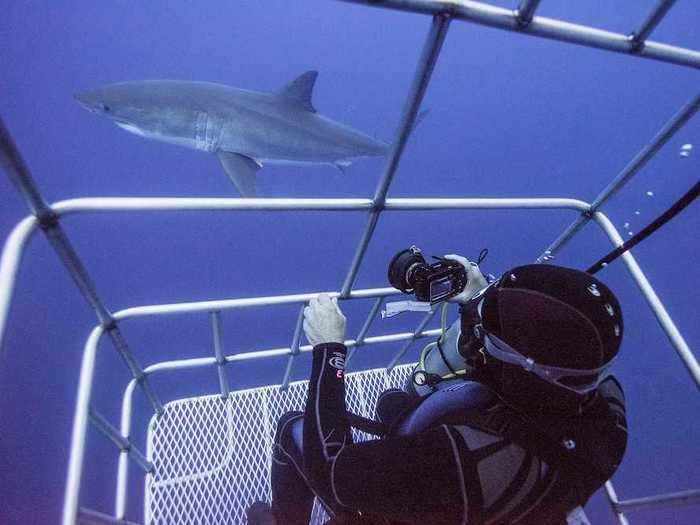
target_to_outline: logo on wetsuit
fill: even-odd
[[[333,355],[329,358],[328,363],[330,366],[337,369],[336,374],[336,378],[343,378],[343,373],[345,366],[345,356],[340,352],[333,352]]]

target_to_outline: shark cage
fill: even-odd
[[[347,376],[348,409],[371,419],[378,394],[387,387],[403,385],[411,366],[398,363],[415,339],[437,336],[440,331],[426,329],[433,313],[428,313],[413,331],[368,337],[368,332],[386,297],[399,292],[392,288],[355,289],[353,285],[381,214],[401,210],[453,210],[486,209],[571,210],[576,218],[536,259],[539,263],[556,253],[590,221],[599,226],[614,247],[624,243],[618,230],[601,210],[606,201],[634,177],[700,108],[700,92],[679,110],[591,203],[569,198],[390,198],[386,197],[452,20],[464,21],[542,38],[700,69],[700,52],[648,40],[674,2],[666,0],[659,1],[639,28],[627,35],[535,15],[540,0],[525,0],[514,10],[469,0],[349,0],[355,3],[428,15],[431,21],[394,141],[373,197],[361,199],[323,198],[78,198],[48,204],[40,193],[4,124],[0,131],[2,167],[24,197],[31,214],[17,225],[6,240],[0,263],[0,342],[3,336],[22,253],[34,231],[41,230],[99,319],[84,346],[66,482],[62,523],[125,523],[131,464],[145,476],[144,522],[148,524],[201,523],[242,523],[246,506],[256,499],[269,498],[270,449],[276,420],[286,410],[303,408],[307,382],[289,382],[293,361],[312,347],[301,344],[302,306],[320,292],[132,307],[112,313],[102,300],[61,224],[67,214],[115,213],[153,211],[224,211],[234,213],[246,210],[265,212],[316,210],[331,213],[349,210],[365,211],[366,224],[343,284],[329,295],[347,300],[371,299],[375,301],[358,335],[345,343],[352,351],[363,345],[404,341],[400,351],[385,368],[355,372]],[[199,313],[209,313],[214,341],[212,357],[173,360],[142,367],[134,358],[120,327],[130,319]],[[221,341],[222,311],[285,304],[298,305],[300,309],[290,346],[226,355]],[[80,491],[85,459],[86,438],[89,426],[108,437],[117,446],[118,463],[114,509],[98,511],[81,506]],[[98,341],[109,338],[133,377],[123,390],[121,421],[113,424],[93,408],[91,399]],[[221,391],[208,396],[181,399],[163,404],[151,383],[153,374],[198,367],[217,369]],[[696,385],[700,385],[700,366],[631,252],[622,254],[623,263]],[[234,362],[265,359],[288,355],[287,366],[280,385],[232,391],[223,368]],[[700,488],[621,501],[609,481],[604,490],[618,524],[628,524],[627,514],[646,508],[700,503]],[[147,431],[147,450],[141,452],[132,442],[132,402],[138,389],[154,409]],[[323,522],[323,512],[317,506],[312,517],[315,523]],[[356,439],[366,439],[367,433],[356,431]]]

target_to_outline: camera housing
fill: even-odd
[[[428,265],[419,248],[414,246],[401,251],[394,256],[388,267],[388,280],[392,286],[408,294],[415,294],[417,300],[434,304],[444,301],[461,293],[467,285],[468,279],[466,270],[460,262],[433,256],[438,261]]]

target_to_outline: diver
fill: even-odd
[[[619,351],[624,328],[619,302],[607,286],[588,273],[555,265],[535,264],[513,268],[489,284],[476,263],[459,256],[447,256],[434,265],[427,265],[415,247],[398,254],[391,263],[388,276],[394,286],[432,304],[447,301],[459,303],[460,318],[444,331],[438,340],[426,347],[405,390],[392,389],[379,396],[376,413],[384,429],[381,439],[353,443],[349,414],[346,410],[344,373],[346,320],[336,302],[324,294],[312,300],[304,312],[304,331],[313,348],[313,361],[305,412],[288,412],[280,418],[274,440],[271,471],[272,505],[256,502],[248,511],[248,524],[308,525],[315,496],[331,517],[330,523],[472,524],[537,524],[588,523],[580,508],[612,476],[623,458],[627,440],[624,396],[619,382],[607,371]]]

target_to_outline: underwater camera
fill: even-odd
[[[419,248],[412,246],[411,248],[403,250],[396,254],[391,261],[388,268],[388,280],[392,286],[408,294],[415,294],[417,300],[434,304],[444,301],[461,293],[467,284],[467,272],[460,262],[433,256],[438,261],[433,264],[428,264]]]

